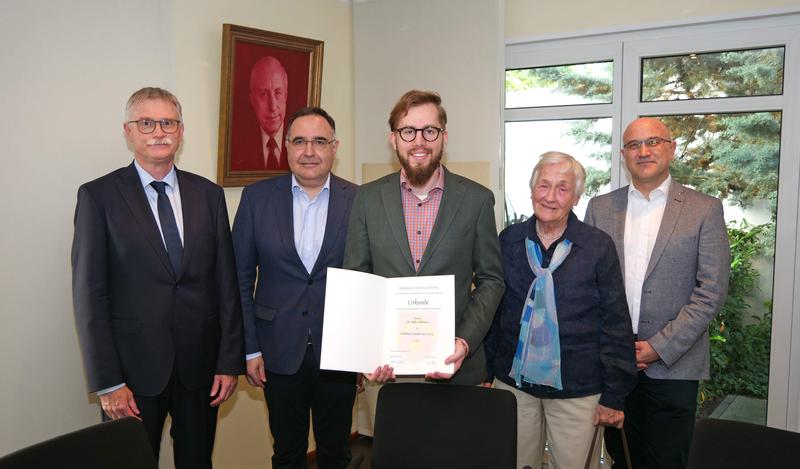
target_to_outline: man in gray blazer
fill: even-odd
[[[389,115],[390,141],[403,168],[399,171],[362,186],[356,195],[352,208],[344,259],[344,268],[368,272],[387,277],[455,274],[455,338],[454,352],[445,362],[454,364],[454,374],[430,373],[427,378],[448,380],[453,383],[475,385],[486,379],[486,366],[482,341],[489,328],[504,290],[503,274],[493,208],[495,198],[490,190],[468,179],[452,173],[441,165],[441,158],[448,135],[445,129],[447,118],[439,95],[433,92],[412,90],[402,96]],[[394,377],[391,367],[384,365],[368,377],[380,383]]]
[[[590,200],[585,222],[606,231],[614,240],[624,273],[625,286],[634,333],[638,374],[638,385],[625,401],[625,428],[634,468],[685,468],[693,431],[698,382],[709,377],[709,359],[708,324],[723,305],[727,291],[730,266],[730,248],[720,200],[692,190],[672,180],[669,170],[676,146],[668,128],[657,118],[641,118],[632,122],[624,133],[622,155],[633,184]],[[614,468],[625,467],[620,431],[607,428],[605,432],[607,450],[615,461]]]

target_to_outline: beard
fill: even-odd
[[[428,163],[422,166],[411,166],[409,161],[411,157],[403,158],[401,157],[399,151],[396,150],[399,161],[406,175],[407,180],[412,186],[419,187],[425,186],[436,171],[440,165],[442,157],[443,150],[441,150],[437,153],[432,154],[432,157]]]

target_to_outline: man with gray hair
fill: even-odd
[[[530,183],[534,214],[530,219],[507,227],[500,235],[506,289],[485,343],[489,376],[496,388],[508,390],[516,396],[518,407],[517,466],[541,467],[545,440],[549,440],[551,462],[555,467],[582,468],[590,457],[594,468],[599,464],[598,426],[622,427],[624,399],[635,384],[635,365],[632,335],[619,264],[613,242],[608,235],[579,221],[572,211],[583,192],[585,172],[581,164],[568,154],[549,151],[541,156],[533,171]]]
[[[694,427],[698,381],[710,377],[708,324],[724,304],[727,291],[730,265],[730,248],[720,200],[690,189],[672,180],[668,167],[675,154],[676,145],[667,126],[657,118],[645,117],[634,120],[624,132],[621,153],[631,178],[631,184],[591,200],[586,213],[585,222],[611,234],[624,272],[625,288],[634,335],[638,373],[638,384],[625,402],[626,421],[625,429],[633,467],[638,468],[685,468]],[[620,432],[610,429],[606,433],[606,445],[616,468],[626,467]]]
[[[184,127],[180,104],[174,94],[159,88],[142,88],[129,98],[123,130],[134,155],[133,163],[79,187],[72,255],[74,313],[90,392],[98,394],[105,420],[132,416],[142,421],[154,453],[158,457],[163,426],[168,413],[171,417],[176,469],[210,468],[218,407],[234,393],[238,375],[245,371],[242,314],[227,209],[222,189],[205,178],[175,168],[174,159],[182,141]]]
[[[260,128],[260,151],[255,154],[239,154],[233,165],[237,170],[289,170],[285,140],[286,132],[285,125],[286,109],[288,93],[288,78],[286,70],[279,60],[271,56],[267,56],[258,60],[251,68],[249,87],[249,99]]]

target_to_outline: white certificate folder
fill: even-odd
[[[389,278],[361,272],[328,267],[321,358],[321,369],[371,373],[379,366],[387,364],[393,367],[396,375],[420,375],[436,371],[453,374],[453,364],[445,365],[444,360],[454,352],[455,321],[454,275]]]

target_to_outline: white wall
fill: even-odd
[[[660,0],[614,0],[610,1],[576,0],[565,2],[552,1],[548,2],[529,0],[505,0],[505,36],[507,40],[515,40],[528,37],[571,32],[604,30],[629,26],[682,20],[689,21],[704,17],[716,17],[747,12],[800,5],[799,0],[674,0],[667,2]]]
[[[445,164],[464,162],[484,162],[488,164],[471,167],[489,168],[487,178],[472,177],[488,181],[497,198],[499,185],[502,73],[503,60],[502,37],[502,2],[498,0],[405,0],[401,2],[389,0],[375,0],[354,3],[355,97],[356,130],[356,179],[362,181],[362,165],[389,163],[397,159],[388,142],[389,129],[387,121],[390,110],[401,95],[411,88],[435,90],[441,94],[448,116],[449,139],[445,155]],[[496,204],[498,216],[502,204]]]
[[[99,406],[89,401],[73,322],[69,259],[72,234],[72,219],[78,185],[132,161],[121,134],[125,100],[133,91],[145,84],[172,87],[173,68],[171,3],[162,0],[57,2],[38,0],[15,2],[3,0],[0,17],[0,84],[0,101],[3,111],[0,123],[2,170],[0,174],[0,221],[0,260],[0,377],[0,454],[37,441],[99,421]]]
[[[345,178],[353,180],[353,86],[351,5],[347,2],[323,0],[227,0],[143,0],[136,2],[117,0],[88,0],[73,2],[0,0],[0,101],[4,110],[0,123],[3,170],[0,176],[0,260],[0,357],[0,455],[53,436],[98,422],[101,409],[87,394],[73,319],[69,259],[77,186],[132,161],[122,134],[125,101],[132,92],[146,84],[171,89],[182,101],[186,123],[185,143],[177,161],[180,167],[215,180],[222,22],[325,40],[322,92],[322,105],[335,117],[341,143],[336,171]],[[263,397],[241,381],[235,397],[220,412],[215,462],[220,467],[265,467],[271,452]],[[226,189],[231,216],[238,205],[240,189]],[[168,460],[161,467],[172,467]]]

